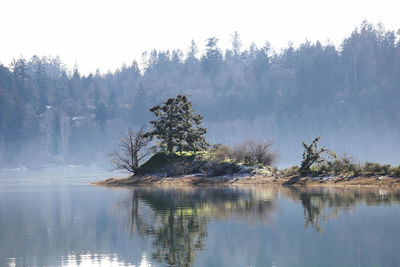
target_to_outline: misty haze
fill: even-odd
[[[67,69],[59,58],[36,57],[15,59],[10,66],[0,66],[1,100],[0,162],[1,166],[30,167],[52,164],[108,164],[106,154],[113,148],[116,139],[130,127],[147,126],[152,116],[147,109],[167,98],[182,92],[190,96],[197,111],[204,116],[204,125],[208,128],[207,139],[212,143],[234,144],[250,138],[272,140],[279,155],[278,166],[286,167],[299,163],[302,151],[301,142],[321,135],[321,142],[337,152],[350,154],[360,161],[374,161],[382,163],[399,164],[400,132],[399,90],[400,86],[400,51],[399,36],[396,32],[387,30],[381,25],[375,26],[365,22],[338,46],[306,42],[296,47],[289,46],[276,53],[267,42],[263,47],[251,46],[245,49],[241,45],[240,34],[234,33],[232,37],[232,48],[222,51],[218,46],[218,37],[211,37],[202,44],[192,43],[187,51],[151,51],[143,53],[140,61],[125,65],[116,71],[102,75],[98,72],[84,76],[79,73],[79,68]],[[198,54],[198,45],[205,45],[203,54]]]
[[[103,1],[86,3],[53,3],[41,0],[37,3],[23,3],[20,8],[10,2],[0,9],[0,22],[7,25],[0,50],[0,266],[334,266],[400,266],[399,244],[400,188],[400,31],[392,26],[400,27],[395,4],[351,4],[335,17],[343,21],[326,29],[334,41],[322,39],[320,32],[332,15],[312,0],[301,1],[284,12],[276,2],[263,14],[260,1],[216,3],[213,9],[208,1],[196,7],[195,3],[157,3],[151,13],[149,3],[128,3]],[[389,24],[372,20],[360,20],[350,33],[344,31],[352,22],[353,17],[382,18]],[[310,31],[311,41],[298,41],[304,31]],[[275,47],[290,31],[288,45]],[[88,69],[103,58],[103,62],[95,72]],[[99,51],[96,58],[89,52],[82,54],[87,48]],[[114,68],[122,54],[126,63]],[[321,21],[320,27],[303,28]],[[140,25],[122,24],[130,19]],[[129,54],[125,49],[137,41]],[[231,31],[233,26],[244,31]],[[237,14],[243,7],[243,17]],[[277,20],[272,29],[271,20]]]

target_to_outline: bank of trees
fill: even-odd
[[[18,58],[9,66],[0,65],[0,162],[17,161],[21,157],[44,155],[76,158],[77,154],[90,150],[90,154],[103,151],[115,141],[115,132],[120,132],[129,125],[140,126],[153,118],[148,108],[180,93],[190,94],[198,112],[207,118],[206,123],[217,125],[232,121],[242,123],[258,117],[263,118],[262,122],[280,136],[289,136],[294,132],[315,136],[309,129],[323,130],[333,134],[350,133],[354,136],[360,133],[373,132],[379,129],[389,132],[399,130],[400,118],[398,107],[400,103],[400,53],[399,32],[387,30],[381,25],[374,26],[365,21],[339,45],[304,42],[297,47],[290,45],[279,51],[274,51],[267,42],[263,45],[241,48],[239,34],[233,36],[232,47],[224,51],[219,47],[218,38],[212,36],[202,44],[191,43],[188,51],[152,51],[143,53],[142,59],[123,66],[118,70],[105,74],[96,73],[82,75],[77,68],[69,71],[59,58],[35,57],[30,59]],[[200,54],[197,47],[205,45],[204,53]]]

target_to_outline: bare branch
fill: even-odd
[[[129,172],[134,174],[137,170],[143,160],[144,160],[151,154],[150,150],[148,146],[150,142],[150,138],[146,135],[143,126],[136,132],[129,128],[127,135],[123,136],[118,139],[117,147],[117,151],[114,151],[108,155],[112,158],[110,160],[115,170],[121,170]]]

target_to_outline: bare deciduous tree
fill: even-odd
[[[149,156],[151,152],[148,147],[150,140],[146,135],[143,127],[138,131],[134,131],[131,129],[129,129],[127,135],[119,138],[117,145],[117,149],[110,154],[111,158],[111,162],[115,170],[121,170],[135,174],[141,162]]]

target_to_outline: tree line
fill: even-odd
[[[239,34],[232,35],[232,47],[224,52],[218,45],[218,38],[212,37],[206,40],[204,53],[199,55],[197,44],[193,41],[186,52],[178,50],[144,52],[140,63],[135,61],[115,71],[103,75],[98,72],[87,75],[80,74],[78,68],[69,71],[59,58],[33,57],[28,60],[23,58],[17,59],[9,66],[0,65],[0,162],[14,161],[21,156],[40,156],[70,158],[83,151],[99,152],[114,142],[115,136],[129,125],[141,125],[152,118],[148,108],[172,96],[182,93],[190,95],[199,112],[206,118],[205,122],[218,124],[235,120],[250,121],[260,116],[274,132],[290,135],[293,131],[304,132],[323,129],[334,133],[355,128],[362,132],[372,131],[378,127],[390,131],[399,128],[400,116],[398,108],[400,104],[400,32],[387,30],[382,26],[364,22],[337,47],[331,44],[305,42],[296,47],[289,45],[278,52],[274,51],[267,41],[261,48],[253,44],[247,50],[242,47]]]

